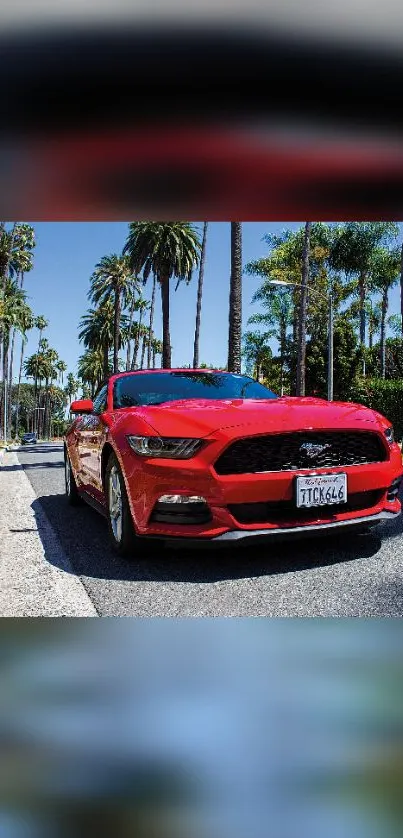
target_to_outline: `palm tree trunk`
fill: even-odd
[[[117,288],[115,291],[114,310],[114,345],[113,368],[114,374],[119,373],[119,346],[120,324],[120,320],[121,298],[120,289]]]
[[[241,371],[241,350],[242,328],[242,229],[241,222],[231,222],[231,272],[230,283],[229,316],[228,359],[228,371],[239,374]]]
[[[42,337],[42,329],[40,329],[39,334],[37,353],[37,357],[36,370],[34,384],[34,400],[35,408],[39,406],[38,383],[38,362],[39,350]],[[36,425],[38,425],[39,419],[39,411],[35,411],[34,415],[35,417]],[[37,401],[37,396],[38,398],[38,404]]]
[[[156,367],[156,350],[154,346],[152,349],[152,368],[155,369]]]
[[[8,360],[9,338],[9,333],[5,330],[3,334],[3,403],[2,408],[3,430],[3,436],[5,440],[8,438],[8,426],[7,422],[8,418],[7,396],[8,388]]]
[[[0,301],[3,302],[5,298],[7,281],[10,265],[16,230],[17,222],[14,222],[11,234],[10,246],[9,249],[6,262],[3,271],[3,275],[1,278],[0,295]],[[2,327],[0,330],[0,351],[2,348],[3,356],[3,411],[6,399],[6,393],[5,389],[6,385],[6,378],[4,378],[4,372],[5,348],[6,334]],[[0,375],[1,373],[1,363],[0,365]],[[4,226],[2,232],[4,232]]]
[[[201,313],[202,297],[204,274],[206,249],[206,245],[208,222],[204,222],[201,252],[199,273],[197,294],[196,315],[195,335],[194,340],[193,368],[197,369],[199,365],[199,347],[200,333]]]
[[[137,326],[136,335],[134,342],[133,348],[133,352],[131,364],[131,370],[137,369],[137,359],[140,343],[141,332],[142,318],[142,309],[140,309],[139,314],[139,318]]]
[[[153,327],[154,314],[155,306],[156,284],[156,276],[154,272],[153,277],[153,283],[152,290],[151,303],[149,323],[149,337],[147,357],[147,367],[151,368],[152,345]]]
[[[385,289],[382,297],[381,314],[380,348],[381,374],[381,378],[385,380],[386,374],[386,322],[388,307],[388,289]]]
[[[126,371],[130,371],[130,364],[131,344],[130,335],[133,322],[135,305],[135,295],[133,290],[133,295],[130,309],[128,335],[129,335],[127,344],[126,365]]]
[[[11,432],[12,403],[12,396],[13,374],[14,350],[16,330],[13,329],[11,344],[10,356],[9,367],[8,398],[8,415],[7,424]]]
[[[163,277],[160,278],[162,304],[163,338],[162,368],[167,369],[171,369],[171,351],[170,328],[170,286],[169,277]]]
[[[312,222],[305,222],[304,242],[302,262],[301,285],[301,294],[298,325],[298,346],[297,367],[296,396],[305,396],[306,360],[306,327],[307,305],[307,298],[309,271],[309,261],[310,237]]]
[[[16,399],[16,405],[15,428],[15,436],[18,437],[19,415],[19,407],[21,382],[23,365],[23,361],[26,341],[22,336],[21,350],[20,359],[19,374],[17,390]],[[26,429],[29,430],[29,428]]]

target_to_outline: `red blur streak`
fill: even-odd
[[[294,220],[307,217],[332,220],[336,217],[346,220],[356,218],[379,219],[379,209],[366,207],[354,200],[354,186],[364,185],[370,193],[371,184],[381,185],[384,179],[403,181],[403,150],[393,142],[335,138],[302,138],[289,132],[282,136],[245,129],[169,129],[158,126],[152,129],[112,134],[56,137],[46,142],[31,145],[26,150],[30,180],[28,190],[21,188],[21,215],[32,215],[37,220],[118,220],[129,214],[134,218],[188,217],[221,220],[236,218],[244,220]],[[202,194],[195,187],[194,195],[180,200],[175,193],[171,195],[172,207],[153,200],[152,186],[147,197],[147,208],[136,197],[135,184],[126,203],[115,201],[101,185],[101,178],[127,175],[131,178],[153,176],[156,171],[168,174],[172,165],[188,187],[194,172],[203,185]],[[343,180],[352,189],[352,196],[347,203],[331,194]],[[325,185],[329,191],[327,200],[314,192]],[[396,206],[389,213],[382,212],[383,217],[396,217]]]

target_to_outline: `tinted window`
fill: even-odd
[[[114,408],[120,408],[141,405],[153,405],[186,399],[234,399],[238,398],[247,399],[273,399],[277,398],[273,392],[247,376],[224,373],[200,373],[173,372],[169,373],[134,374],[117,379],[114,386]]]
[[[107,385],[105,385],[99,392],[95,399],[93,403],[93,413],[100,414],[104,412],[106,408],[107,396]]]

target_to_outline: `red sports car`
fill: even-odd
[[[66,493],[72,505],[83,498],[107,516],[112,544],[120,554],[133,554],[136,547],[160,539],[166,542],[231,543],[293,535],[297,540],[302,533],[325,533],[349,528],[363,529],[400,516],[399,487],[403,477],[402,455],[389,422],[379,414],[360,405],[309,398],[279,397],[252,378],[220,371],[175,369],[135,371],[111,376],[93,401],[75,401],[70,408],[77,416],[65,436]]]

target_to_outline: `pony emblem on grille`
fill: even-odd
[[[300,452],[306,456],[310,459],[315,459],[322,453],[326,450],[331,448],[331,444],[325,444],[305,442],[300,447]]]

